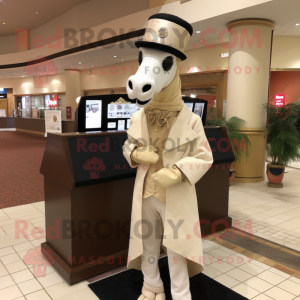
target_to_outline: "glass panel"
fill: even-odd
[[[22,117],[29,118],[31,118],[31,105],[30,96],[23,96],[22,99]]]
[[[31,96],[31,100],[32,114],[32,118],[44,118],[44,97],[43,95],[40,95],[36,96]]]

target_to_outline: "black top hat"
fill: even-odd
[[[170,53],[178,57],[182,60],[186,60],[186,55],[184,54],[184,50],[190,38],[193,33],[193,29],[191,25],[186,21],[174,15],[162,13],[160,13],[151,16],[148,20],[148,22],[144,36],[142,41],[138,41],[135,43],[138,48],[141,47],[153,48]]]

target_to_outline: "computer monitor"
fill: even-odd
[[[77,112],[76,120],[76,124],[78,132],[101,131],[111,130],[120,131],[125,131],[129,129],[131,115],[140,110],[140,108],[136,105],[136,101],[129,99],[127,94],[111,94],[109,95],[85,96],[81,98]],[[204,126],[205,124],[207,109],[207,101],[197,98],[183,97],[185,104],[196,114],[200,116]]]

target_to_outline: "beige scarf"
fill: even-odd
[[[182,108],[184,103],[182,99],[181,92],[181,81],[179,75],[179,65],[181,61],[178,57],[176,61],[177,67],[177,68],[175,76],[171,83],[158,94],[156,94],[146,108],[146,111],[154,110],[171,111],[180,111]]]

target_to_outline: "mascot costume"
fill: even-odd
[[[203,253],[195,184],[207,171],[213,163],[212,153],[204,131],[201,119],[188,108],[184,103],[181,96],[181,83],[179,75],[179,63],[186,58],[184,50],[193,32],[192,26],[181,18],[168,14],[155,14],[149,18],[144,36],[142,41],[137,41],[136,45],[139,49],[139,68],[136,74],[130,77],[127,82],[127,91],[130,99],[136,99],[136,103],[141,109],[132,116],[128,133],[128,138],[123,147],[123,153],[131,167],[137,167],[137,174],[134,188],[128,263],[128,268],[134,268],[142,271],[144,276],[144,284],[142,288],[142,294],[138,300],[165,300],[163,283],[160,277],[158,262],[162,246],[167,253],[171,282],[171,291],[173,300],[191,300],[189,278],[203,271]]]

